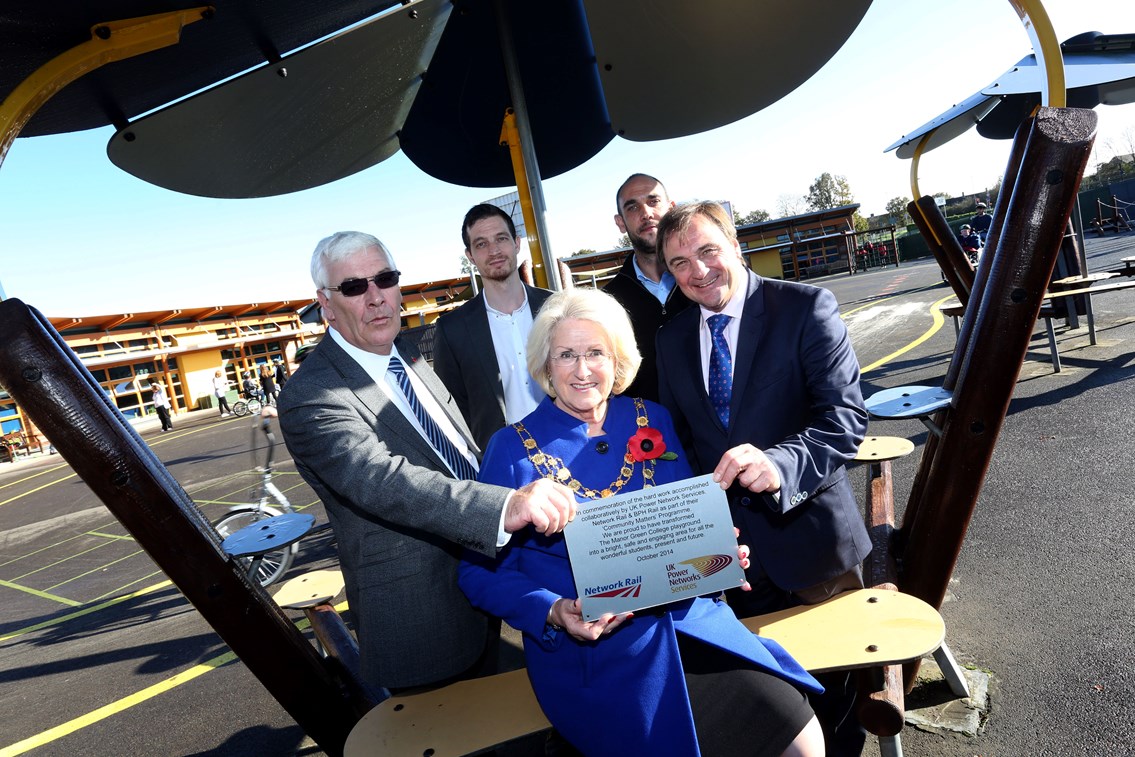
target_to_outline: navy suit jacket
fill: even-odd
[[[755,494],[735,484],[728,493],[735,524],[769,579],[779,588],[792,592],[830,580],[861,563],[870,551],[870,541],[844,466],[854,455],[867,429],[867,415],[859,386],[859,367],[832,292],[818,287],[762,278],[748,273],[748,294],[742,315],[736,352],[729,429],[724,428],[712,406],[703,383],[699,344],[700,308],[690,307],[660,329],[657,342],[661,402],[670,411],[697,473],[711,473],[726,450],[747,442],[764,451],[783,476],[779,500],[768,494]]]

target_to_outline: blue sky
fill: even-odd
[[[149,185],[112,166],[105,152],[112,128],[73,134],[17,140],[0,170],[0,282],[7,296],[20,298],[50,315],[76,316],[307,297],[313,293],[307,266],[316,241],[334,231],[353,228],[378,235],[392,249],[406,281],[419,282],[458,275],[461,255],[460,219],[471,204],[511,191],[451,186],[426,176],[401,155],[334,184],[277,198],[254,200],[211,200],[183,195]],[[552,250],[561,257],[581,248],[609,249],[620,235],[613,223],[613,191],[629,173],[641,171],[660,176],[675,199],[727,199],[742,213],[760,207],[775,214],[780,196],[805,194],[810,183],[824,171],[845,176],[865,213],[881,213],[890,198],[910,195],[909,164],[882,149],[990,82],[1031,50],[1028,36],[1007,0],[875,0],[859,28],[834,58],[810,80],[783,100],[737,123],[699,135],[649,144],[617,139],[584,165],[545,182]],[[919,185],[925,193],[969,194],[993,185],[1004,167],[1009,143],[984,140],[973,131],[922,158]],[[1060,41],[1082,32],[1135,33],[1135,4],[1129,0],[1049,0],[1045,5]],[[1093,164],[1135,149],[1135,104],[1098,108],[1100,127]]]

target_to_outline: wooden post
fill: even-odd
[[[925,196],[908,204],[908,211],[918,227],[931,250],[948,282],[962,305],[967,305],[973,286],[973,269],[967,257],[930,196]]]
[[[938,447],[927,473],[917,516],[905,536],[903,589],[936,607],[941,605],[984,479],[1033,330],[1094,138],[1097,118],[1091,110],[1042,108],[1035,117],[983,291],[967,308],[966,321],[973,319],[973,333],[960,366],[952,406],[946,417]]]
[[[986,252],[975,274],[971,295],[976,303],[981,299],[996,250],[996,245],[1001,233],[1002,222],[1019,173],[1032,124],[1030,117],[1018,127],[1004,174],[1003,184],[993,214],[993,222],[987,236]],[[920,463],[915,475],[901,527],[904,534],[910,531],[918,513],[921,502],[925,481],[937,450],[938,438],[932,434],[927,437]],[[968,346],[974,329],[974,318],[977,308],[967,308],[942,387],[952,392],[955,388],[960,370],[969,353]],[[942,428],[948,408],[936,414],[932,421],[937,428]]]
[[[124,418],[44,316],[16,298],[0,303],[0,383],[44,432],[65,459],[252,672],[307,733],[329,754],[340,754],[352,727],[368,708],[367,703],[351,700],[344,683],[259,585],[249,581],[241,564],[229,560],[220,547],[220,538],[195,504]]]
[[[864,582],[867,587],[897,590],[897,573],[893,553],[894,517],[893,488],[891,460],[869,463],[866,497],[866,521],[873,547],[864,567]],[[889,737],[898,734],[904,728],[905,706],[902,682],[902,665],[890,665],[858,672],[857,680],[859,695],[856,706],[857,717],[864,728],[877,736]]]

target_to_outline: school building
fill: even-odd
[[[76,316],[46,316],[123,415],[131,419],[153,413],[151,380],[164,385],[174,413],[215,406],[213,383],[215,371],[221,370],[232,386],[228,398],[231,406],[244,373],[257,371],[260,365],[282,360],[289,374],[294,370],[296,349],[319,340],[325,329],[318,316],[315,298],[145,312]],[[470,279],[466,277],[403,286],[403,328],[410,329],[430,323],[441,313],[463,303],[469,297]],[[5,392],[0,390],[0,435],[36,433],[15,401]]]
[[[738,242],[748,266],[761,277],[795,280],[851,270],[853,259],[860,237],[866,240],[866,232],[855,233],[853,217],[860,204],[852,204],[840,207],[745,225],[737,228]],[[600,286],[617,273],[630,249],[624,248],[575,256],[561,259],[561,272],[566,268],[574,284]],[[887,246],[893,255],[894,243],[893,232],[889,241],[875,242],[884,245],[882,254],[886,256]]]

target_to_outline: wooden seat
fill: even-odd
[[[428,692],[388,698],[363,717],[349,735],[343,752],[347,757],[377,754],[425,754],[441,757],[464,755],[491,748],[550,727],[539,707],[524,669],[459,683]],[[864,589],[846,592],[818,605],[805,606],[742,620],[748,628],[763,637],[776,640],[806,668],[813,672],[862,669],[914,660],[939,648],[944,636],[944,625],[938,611],[915,597],[891,591]]]
[[[889,461],[900,458],[909,454],[914,450],[914,444],[910,440],[900,437],[878,436],[869,436],[864,439],[853,459],[858,462],[868,463]]]
[[[284,583],[272,598],[282,607],[290,609],[306,609],[317,605],[332,602],[343,591],[345,584],[342,572],[338,570],[316,570],[296,577]]]
[[[1050,287],[1053,291],[1060,291],[1065,287],[1072,288],[1116,277],[1120,274],[1113,272],[1104,271],[1083,275],[1071,276],[1055,280],[1051,282]]]
[[[1038,318],[1045,321],[1046,333],[1049,343],[1051,357],[1055,372],[1060,372],[1061,368],[1058,345],[1052,319],[1060,315],[1051,304],[1043,304],[1038,314]],[[960,335],[960,320],[964,317],[966,306],[956,303],[938,309],[944,315],[952,318],[955,330],[955,336]],[[1094,336],[1094,319],[1089,311],[1088,323],[1093,345],[1095,343]],[[1059,296],[1069,296],[1074,292],[1061,292]]]
[[[3,448],[6,461],[13,462],[21,455],[29,455],[29,449],[25,435],[20,431],[12,431],[2,437],[0,444]]]
[[[333,569],[312,571],[291,579],[283,584],[272,598],[283,608],[303,610],[323,655],[329,660],[351,694],[352,701],[366,702],[368,707],[373,707],[388,697],[388,692],[374,690],[362,680],[358,644],[332,603],[343,591],[345,583],[341,570]]]

